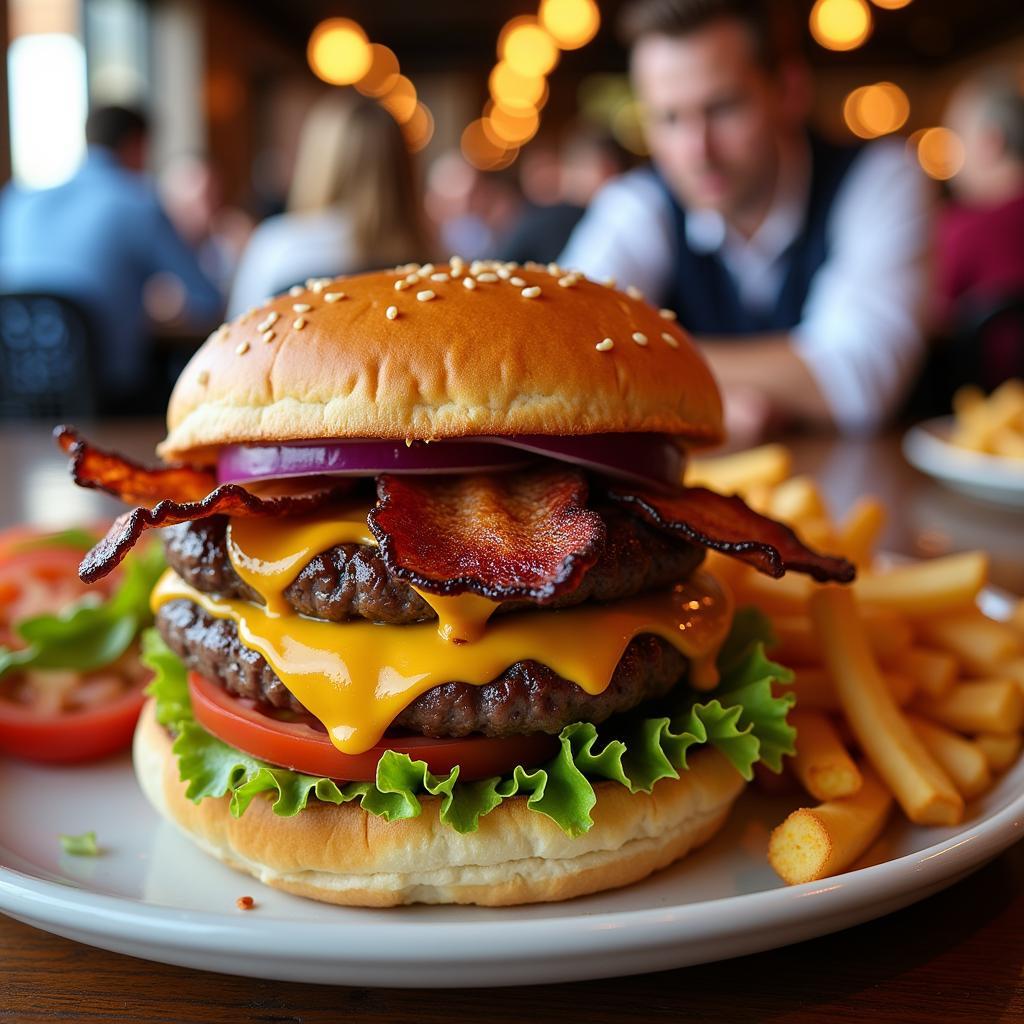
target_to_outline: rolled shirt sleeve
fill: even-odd
[[[924,354],[924,325],[926,313],[932,190],[898,141],[883,141],[867,146],[851,168],[835,202],[829,230],[830,255],[813,279],[801,322],[793,332],[795,350],[810,369],[830,407],[838,427],[851,433],[878,428],[896,409],[914,381]]]

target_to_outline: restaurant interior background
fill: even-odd
[[[143,108],[152,120],[147,163],[178,232],[193,246],[224,300],[216,315],[182,323],[173,289],[149,288],[143,296],[152,332],[150,385],[137,403],[100,406],[102,412],[157,412],[190,353],[230,309],[232,279],[252,228],[285,205],[305,114],[328,86],[373,97],[399,122],[415,160],[436,242],[432,259],[458,249],[466,258],[500,255],[528,205],[562,203],[572,140],[584,139],[573,203],[584,203],[602,178],[647,157],[637,105],[630,92],[626,53],[615,31],[621,0],[505,0],[487,4],[458,0],[419,5],[392,0],[246,0],[8,0],[0,3],[0,30],[7,33],[0,100],[0,179],[27,188],[47,188],[71,177],[85,153],[83,126],[89,108],[111,104]],[[822,133],[839,141],[897,135],[940,191],[963,163],[963,144],[942,122],[948,98],[965,77],[991,65],[1024,66],[1024,10],[1018,0],[816,0],[796,0],[814,73],[813,118]],[[6,417],[88,411],[86,370],[74,379],[73,396],[32,403],[10,381],[0,388],[0,409]]]

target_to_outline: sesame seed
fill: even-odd
[[[557,263],[552,262],[547,265],[547,269],[548,273],[552,276],[559,276],[562,274],[562,270]]]
[[[297,303],[292,306],[293,311],[296,313],[302,313],[309,312],[312,308],[310,304],[304,303]]]
[[[450,280],[450,274],[442,272],[438,272],[430,275],[430,280],[437,282],[446,282]]]
[[[606,338],[595,345],[596,350],[602,352],[611,351],[614,347],[614,341],[610,338]]]
[[[616,278],[613,276],[605,279],[603,283],[606,287],[611,288],[616,288]]]
[[[631,337],[636,344],[642,347],[647,346],[648,342],[648,336],[641,332],[634,332]]]
[[[462,279],[463,286],[468,290],[474,290],[477,286],[476,281],[472,276],[467,276]]]
[[[497,274],[490,272],[484,272],[476,274],[476,280],[480,282],[487,283],[495,282],[499,280],[499,278]]]
[[[449,265],[453,267],[460,266],[464,265],[465,261],[462,257],[456,254],[451,256],[449,260]]]
[[[631,285],[626,288],[627,295],[634,299],[641,300],[644,298],[643,292],[634,285]]]
[[[348,296],[343,292],[328,292],[323,295],[324,300],[329,303],[333,303],[346,298]]]
[[[257,331],[262,333],[268,330],[276,323],[279,318],[278,314],[275,312],[271,312],[267,316],[261,323],[257,325]]]
[[[304,290],[302,286],[298,285],[293,285],[289,290],[289,295],[294,296],[300,295]]]
[[[673,321],[677,319],[677,314],[672,310],[663,308],[658,311],[660,316],[664,319]]]
[[[433,263],[429,263],[422,265],[419,269],[419,273],[422,275],[429,275],[434,271],[435,267]]]
[[[565,288],[573,287],[577,282],[578,278],[572,275],[567,275],[567,276],[559,278],[557,283],[560,287]]]
[[[397,306],[392,305],[386,308],[385,314],[386,318],[390,320],[394,320],[398,317],[399,311]]]
[[[539,286],[531,286],[531,287],[522,288],[521,295],[526,298],[531,299],[539,297],[541,294],[541,290]]]
[[[678,341],[674,336],[667,332],[662,332],[661,337],[671,348],[678,349],[679,345]]]
[[[513,276],[508,279],[510,284],[517,287],[523,287],[526,285],[526,281],[520,277],[516,276]]]
[[[497,270],[497,276],[503,280],[508,280],[511,276],[511,272],[507,267],[502,267]]]
[[[266,343],[271,343],[276,336],[275,331],[271,329],[268,329],[261,334],[262,340]]]
[[[417,292],[416,297],[418,301],[425,302],[433,300],[436,296],[434,291],[428,289]]]
[[[234,352],[238,355],[242,355],[246,354],[249,350],[250,346],[248,341],[241,341],[236,347]]]
[[[405,289],[410,286],[410,282],[406,279],[402,279],[394,282],[394,290],[401,291]]]
[[[294,320],[292,325],[294,329],[299,330],[303,329],[307,322],[305,318],[300,316]]]
[[[206,387],[209,382],[210,376],[209,371],[203,370],[198,373],[197,380],[198,384],[202,387]]]

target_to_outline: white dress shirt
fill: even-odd
[[[814,376],[840,428],[853,431],[877,427],[894,411],[914,380],[924,351],[923,321],[926,293],[931,189],[898,140],[885,140],[866,145],[843,178],[827,221],[829,255],[812,280],[799,325],[790,333],[796,350]],[[657,304],[670,294],[675,270],[674,218],[667,198],[651,175],[639,169],[612,181],[597,195],[558,262],[598,280],[614,277],[619,287],[634,285]],[[809,160],[805,151],[782,163],[775,198],[761,227],[748,239],[738,234],[713,210],[686,211],[687,242],[694,251],[716,252],[732,278],[741,302],[754,311],[773,307],[786,274],[782,255],[804,226],[810,180]]]

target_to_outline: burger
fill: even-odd
[[[765,658],[766,626],[704,567],[709,549],[778,576],[789,569],[847,581],[852,565],[808,549],[789,529],[749,510],[738,498],[682,485],[687,451],[722,440],[722,405],[712,374],[669,311],[557,267],[453,260],[445,266],[413,265],[346,278],[310,280],[219,328],[193,357],[172,393],[160,468],[148,469],[90,445],[67,427],[58,432],[79,484],[107,489],[133,505],[80,566],[86,581],[108,573],[147,529],[162,528],[168,568],[151,594],[156,627],[145,643],[155,678],[133,742],[136,776],[153,806],[212,856],[277,888],[336,904],[383,906],[418,902],[504,905],[563,899],[628,884],[670,864],[716,833],[758,762],[777,770],[794,737],[785,717],[790,701],[771,688],[786,672]]]

